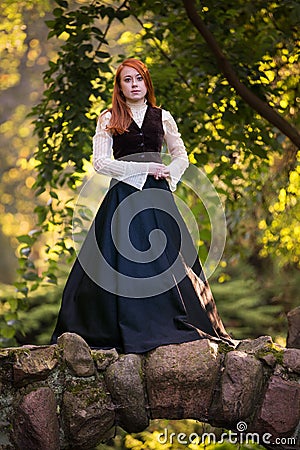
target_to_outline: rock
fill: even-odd
[[[273,375],[269,382],[260,411],[252,427],[255,432],[271,433],[273,442],[278,437],[292,437],[300,420],[300,387],[299,382],[282,379],[281,376]]]
[[[121,357],[115,362],[109,366],[106,372],[106,381],[108,388],[117,407],[117,423],[125,430],[130,433],[144,430],[149,424],[145,399],[145,390],[143,384],[142,359],[141,355],[129,354]]]
[[[91,376],[95,374],[95,366],[92,358],[90,349],[86,342],[79,335],[72,333],[64,333],[59,337],[57,341],[58,345],[63,348],[63,358],[67,365],[76,376],[81,377],[86,377]]]
[[[55,346],[51,346],[47,347],[36,347],[32,349],[22,347],[15,352],[15,360],[13,364],[13,374],[14,384],[18,386],[37,380],[45,379],[58,363],[58,360],[55,353]]]
[[[91,350],[81,338],[70,332],[60,338],[59,345],[39,347],[30,346],[0,350],[0,448],[24,450],[52,450],[56,449],[89,450],[112,436],[116,425],[120,425],[129,431],[141,430],[148,425],[148,414],[152,418],[179,419],[197,419],[215,426],[242,431],[238,421],[247,432],[252,432],[261,439],[262,445],[266,443],[262,438],[288,438],[289,446],[269,445],[274,450],[295,450],[299,448],[300,430],[299,426],[300,400],[299,349],[285,349],[272,342],[269,336],[251,341],[242,341],[237,350],[205,339],[182,344],[162,346],[144,355],[118,355],[115,350]]]
[[[274,368],[275,367],[277,362],[275,357],[272,353],[268,353],[270,354],[262,355],[259,359],[265,362],[270,368]]]
[[[7,388],[11,388],[13,384],[13,370],[14,356],[11,356],[8,351],[6,355],[3,351],[1,356],[0,354],[0,395],[3,393],[1,392],[7,389]]]
[[[115,417],[114,406],[108,393],[103,379],[97,380],[91,383],[89,380],[83,379],[70,381],[64,393],[61,412],[63,421],[65,428],[65,436],[68,444],[68,448],[72,448],[72,450],[87,450],[95,447],[102,441],[108,438],[115,421]]]
[[[109,350],[92,350],[91,353],[96,365],[97,370],[101,371],[105,371],[108,366],[114,362],[118,360],[119,356],[116,350],[117,349],[111,349]]]
[[[300,349],[287,349],[284,351],[283,358],[283,365],[288,369],[295,373],[300,374]]]
[[[55,450],[59,450],[59,425],[57,415],[57,409],[55,397],[53,391],[47,387],[41,387],[29,393],[23,397],[17,409],[13,427],[13,432],[16,448],[24,450],[35,450],[40,449]]]
[[[180,419],[184,417],[188,417],[192,419],[207,420],[209,409],[212,399],[220,368],[222,357],[218,352],[218,345],[206,339],[196,341],[173,345],[163,346],[156,349],[147,356],[145,364],[145,375],[147,382],[148,399],[150,404],[151,416],[153,418]]]
[[[287,345],[285,345],[289,348],[295,348],[300,349],[300,306],[298,306],[298,307],[294,309],[287,314],[288,324],[288,328]]]
[[[221,400],[224,419],[227,423],[235,424],[240,420],[245,420],[250,416],[257,401],[261,394],[263,382],[263,371],[262,364],[252,355],[239,351],[232,351],[226,354],[225,363],[225,369],[222,376]]]
[[[9,355],[11,351],[11,349],[7,348],[8,349],[0,348],[0,361],[3,358],[7,358]]]
[[[283,355],[285,348],[273,342],[271,336],[262,336],[253,340],[248,339],[243,341],[237,346],[236,350],[245,352],[250,355],[253,355],[257,358],[263,361],[271,368],[275,367],[277,363],[282,364]]]
[[[254,355],[258,353],[258,352],[269,351],[270,349],[273,345],[274,344],[272,338],[269,336],[260,336],[259,338],[253,339],[246,339],[242,341],[237,345],[236,350],[245,352],[249,354],[253,354]]]

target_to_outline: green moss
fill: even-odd
[[[22,347],[17,347],[10,350],[9,351],[9,356],[30,356],[31,352],[30,349]]]
[[[81,382],[79,381],[75,383],[70,383],[67,388],[67,391],[71,393],[76,396],[78,395],[88,387],[86,383],[87,382]]]
[[[264,348],[259,350],[255,355],[258,359],[262,359],[268,355],[272,355],[275,359],[278,364],[283,365],[283,363],[284,349],[280,346],[275,343],[273,343]]]
[[[91,354],[92,358],[98,370],[103,371],[101,370],[105,371],[109,365],[110,366],[113,363],[118,359],[117,353],[114,350],[110,351],[102,351],[104,352],[98,351],[93,351],[92,349]]]
[[[225,342],[220,342],[218,345],[218,353],[221,354],[225,355],[230,352],[236,349],[232,347]]]
[[[67,386],[67,391],[75,397],[79,398],[82,403],[86,407],[90,406],[106,399],[107,395],[106,391],[103,389],[101,389],[101,385],[95,387],[91,387],[90,381],[84,380],[77,380],[79,381],[69,383],[68,388]]]
[[[111,355],[107,355],[100,352],[93,352],[92,350],[91,354],[92,358],[95,362],[99,362],[102,363],[109,359]]]
[[[142,382],[144,381],[144,374],[143,369],[141,366],[139,369],[139,376]]]

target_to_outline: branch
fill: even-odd
[[[177,66],[174,63],[172,59],[161,46],[157,41],[159,40],[154,36],[156,35],[152,35],[151,38],[154,44],[157,49],[161,54],[168,62],[169,65],[177,70],[178,75],[183,83],[189,88],[191,88],[190,84],[187,78],[179,71]],[[134,9],[127,7],[130,11],[132,17],[134,17],[141,27],[149,33],[151,31],[148,29],[146,29],[144,23],[139,17],[133,10]]]
[[[96,50],[96,52],[99,51],[104,42],[112,24],[115,18],[116,17],[111,17],[113,18],[109,18],[108,22],[105,29],[103,33],[103,37],[101,41],[100,41]],[[124,0],[122,4],[116,9],[116,13],[123,9],[124,8],[128,9],[127,5],[128,0]]]
[[[184,7],[191,22],[206,41],[210,49],[215,56],[220,69],[227,79],[229,83],[243,99],[247,103],[265,119],[277,128],[295,144],[300,149],[300,135],[298,131],[265,102],[258,97],[240,81],[234,69],[226,58],[211,32],[206,26],[200,17],[197,11],[193,0],[183,0]]]

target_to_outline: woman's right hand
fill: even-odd
[[[149,170],[148,174],[154,176],[155,179],[166,178],[170,175],[168,167],[163,164],[157,163],[149,163]]]

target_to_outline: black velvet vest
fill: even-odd
[[[149,105],[146,111],[143,122],[141,127],[138,126],[134,120],[132,120],[127,132],[113,136],[113,154],[115,159],[125,158],[127,160],[146,162],[152,161],[157,162],[161,162],[160,154],[164,136],[164,132],[162,122],[162,110],[159,108],[154,108]]]

